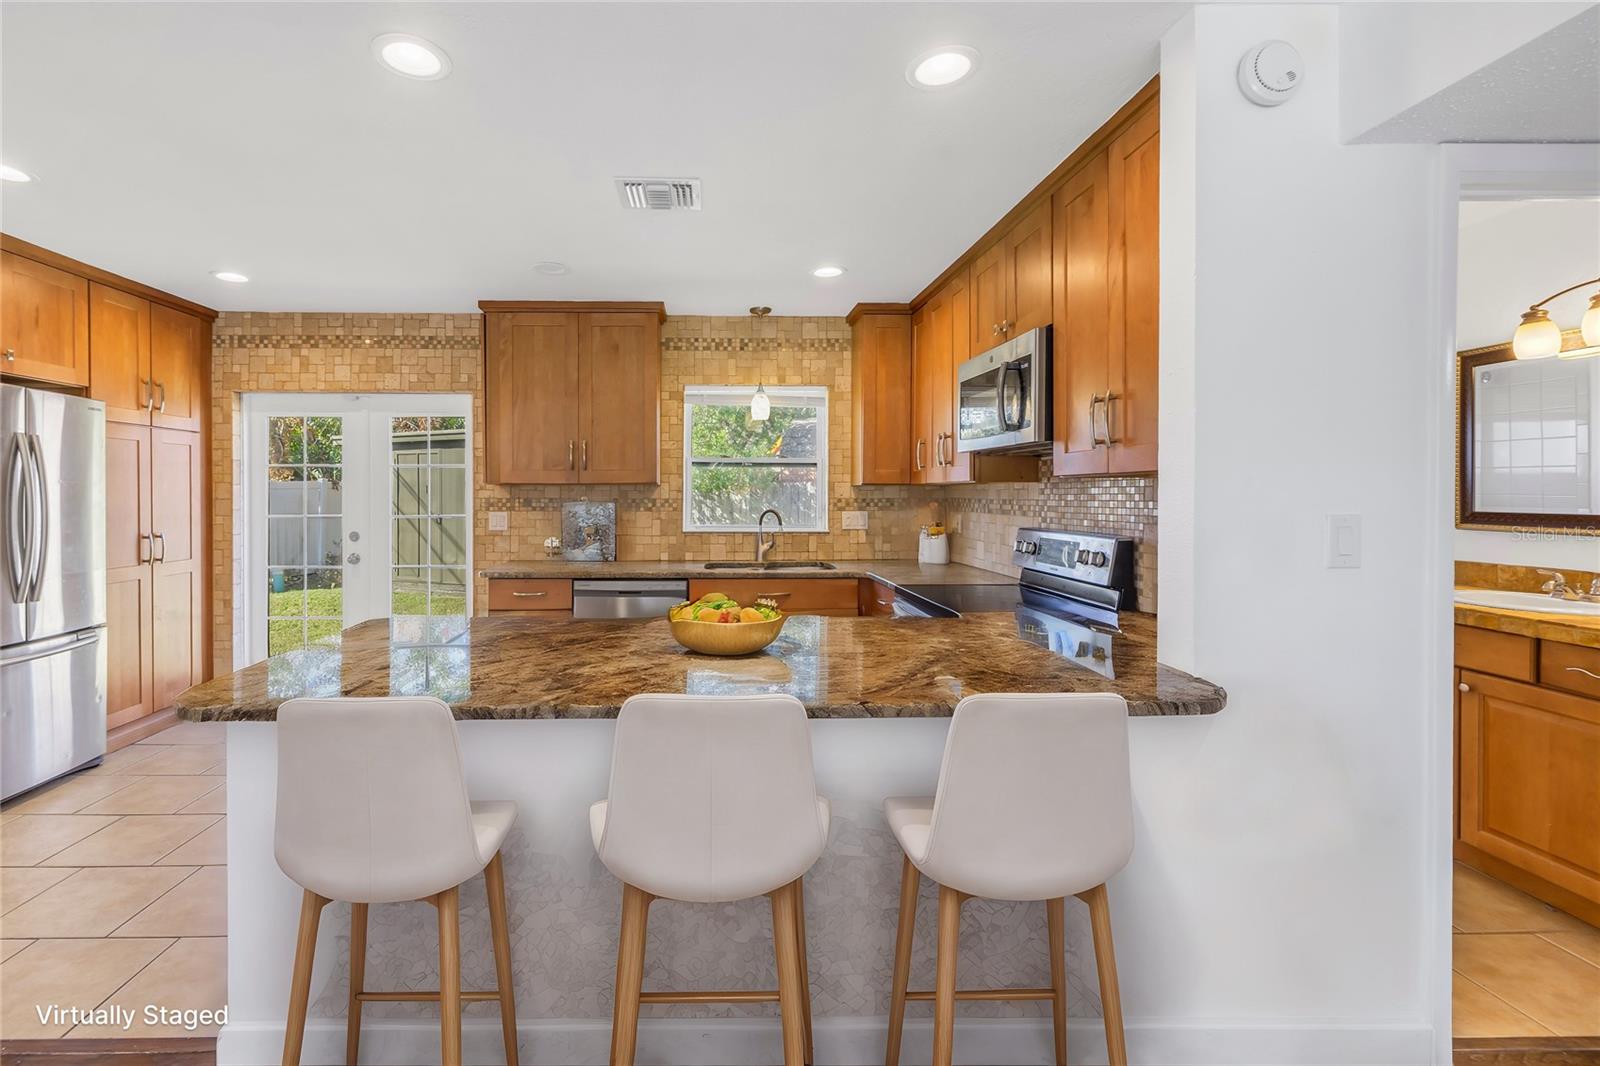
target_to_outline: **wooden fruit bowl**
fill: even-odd
[[[672,635],[680,644],[692,651],[704,654],[722,656],[736,656],[753,654],[765,648],[777,638],[788,616],[783,615],[775,619],[762,622],[723,623],[688,620],[669,620]]]

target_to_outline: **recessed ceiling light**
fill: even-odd
[[[238,284],[246,283],[250,280],[246,275],[233,271],[222,270],[212,272],[213,277],[221,281]]]
[[[827,265],[818,267],[812,272],[815,277],[825,279],[837,278],[845,272],[843,268],[836,266]]]
[[[929,89],[947,87],[969,76],[976,67],[979,58],[976,50],[966,46],[948,45],[929,50],[916,57],[908,66],[906,72],[907,81],[914,86]]]
[[[451,68],[449,58],[439,47],[417,36],[399,33],[379,35],[372,43],[373,54],[378,60],[395,73],[418,80],[437,80],[449,75]]]
[[[553,261],[544,261],[535,264],[534,269],[537,273],[549,276],[560,276],[570,273],[569,267],[564,263]]]
[[[34,180],[33,176],[19,169],[9,165],[0,165],[0,180],[19,183],[28,183]]]

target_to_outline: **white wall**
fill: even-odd
[[[1518,202],[1463,202],[1458,242],[1457,348],[1466,349],[1507,342],[1523,311],[1536,300],[1583,279],[1600,276],[1600,200],[1541,200]],[[1543,535],[1459,529],[1455,531],[1455,556],[1458,560],[1592,570],[1600,569],[1600,537]],[[1593,290],[1581,290],[1549,304],[1551,316],[1566,329],[1577,327]]]
[[[1161,419],[1161,659],[1225,685],[1231,698],[1224,713],[1198,723],[1135,723],[1148,775],[1141,781],[1139,863],[1172,871],[1169,905],[1123,968],[1159,974],[1132,1009],[1176,1020],[1227,1019],[1244,1028],[1335,1026],[1348,1032],[1343,1061],[1427,1062],[1434,1049],[1434,856],[1440,854],[1430,806],[1428,723],[1446,708],[1425,705],[1430,651],[1424,618],[1443,630],[1448,598],[1434,422],[1427,398],[1442,404],[1441,345],[1427,313],[1437,287],[1437,148],[1340,143],[1339,10],[1329,6],[1199,6],[1162,41],[1162,355],[1164,388]],[[1274,36],[1292,42],[1305,56],[1304,88],[1283,107],[1262,110],[1240,97],[1234,71],[1246,47]],[[1358,512],[1364,521],[1363,568],[1326,569],[1325,515]],[[1309,1061],[1321,1052],[1310,1039],[1278,1061]],[[1181,471],[1193,492],[1170,492]]]

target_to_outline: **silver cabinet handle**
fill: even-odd
[[[146,378],[141,378],[140,383],[144,390],[145,397],[141,406],[147,412],[153,409],[154,405],[154,392],[151,379]]]
[[[568,444],[568,465],[570,471],[576,469],[575,448],[575,441],[569,439]]]
[[[32,503],[26,498],[27,480],[26,459],[24,455],[25,435],[19,431],[10,435],[6,474],[7,524],[7,541],[6,548],[7,576],[13,602],[25,602],[26,581],[25,570],[32,551],[27,543],[32,520],[23,516]]]
[[[1001,331],[1000,323],[993,323],[991,329],[991,335],[999,335]]]
[[[919,471],[925,469],[925,462],[923,456],[926,440],[920,437],[916,440],[915,447],[915,469]]]
[[[581,453],[581,468],[586,471],[589,467],[589,448],[587,440],[585,439],[581,441],[580,451]]]
[[[946,434],[946,442],[948,454],[946,465],[953,466],[957,449],[955,445],[955,437],[953,432]]]
[[[165,413],[167,399],[165,386],[163,382],[156,382],[154,386],[160,390],[160,401],[155,410],[161,413]]]
[[[137,563],[143,564],[153,561],[154,551],[154,542],[151,534],[143,533],[138,535],[137,539],[139,543]]]
[[[1089,415],[1091,426],[1091,447],[1097,447],[1109,443],[1100,437],[1098,426],[1097,410],[1102,398],[1099,393],[1093,393],[1089,406]]]
[[[1469,684],[1462,682],[1458,684],[1458,690],[1463,693],[1472,691]]]
[[[1600,674],[1595,673],[1586,669],[1579,667],[1572,667],[1570,666],[1565,668],[1567,672],[1575,672],[1600,681]]]
[[[1120,443],[1119,439],[1112,435],[1112,402],[1120,398],[1113,392],[1108,392],[1104,398],[1104,409],[1105,443],[1110,444]]]
[[[160,553],[154,557],[153,562],[165,562],[165,541],[163,533],[152,533],[153,543],[159,540],[160,546]]]
[[[47,562],[50,532],[49,525],[49,500],[42,440],[38,434],[28,434],[27,439],[31,462],[30,466],[34,485],[33,492],[37,499],[33,537],[36,559],[32,568],[32,580],[28,595],[29,600],[37,600],[43,585]]]
[[[544,591],[513,591],[511,595],[516,598],[535,598],[544,597],[549,594]]]
[[[16,356],[15,350],[11,348],[7,348],[4,352],[4,357],[7,362],[15,362]]]
[[[940,432],[936,437],[934,448],[934,456],[935,464],[939,466],[945,466],[944,455],[944,441],[946,434]]]

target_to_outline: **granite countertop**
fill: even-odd
[[[430,693],[450,703],[459,719],[610,718],[629,695],[642,692],[721,694],[788,692],[800,699],[814,718],[947,717],[964,694],[1012,691],[1114,692],[1128,699],[1130,715],[1205,715],[1222,710],[1227,694],[1218,686],[1155,662],[1155,616],[1125,612],[1110,658],[1081,666],[1019,637],[1017,615],[1008,612],[971,614],[955,619],[791,616],[778,640],[761,654],[725,659],[688,652],[672,639],[667,621],[582,621],[492,616],[368,621],[345,631],[337,645],[286,653],[192,688],[175,701],[180,718],[203,721],[271,721],[280,702],[296,696],[376,696]]]
[[[914,560],[890,561],[830,560],[835,568],[766,569],[755,567],[706,569],[704,561],[636,561],[588,562],[553,559],[495,565],[477,571],[484,578],[541,579],[578,579],[731,578],[765,577],[786,579],[825,578],[846,579],[875,578],[893,585],[982,585],[1015,583],[1017,577],[962,564],[920,564]]]
[[[1456,603],[1454,608],[1456,624],[1493,630],[1563,643],[1600,648],[1600,616],[1590,617],[1479,606]]]

